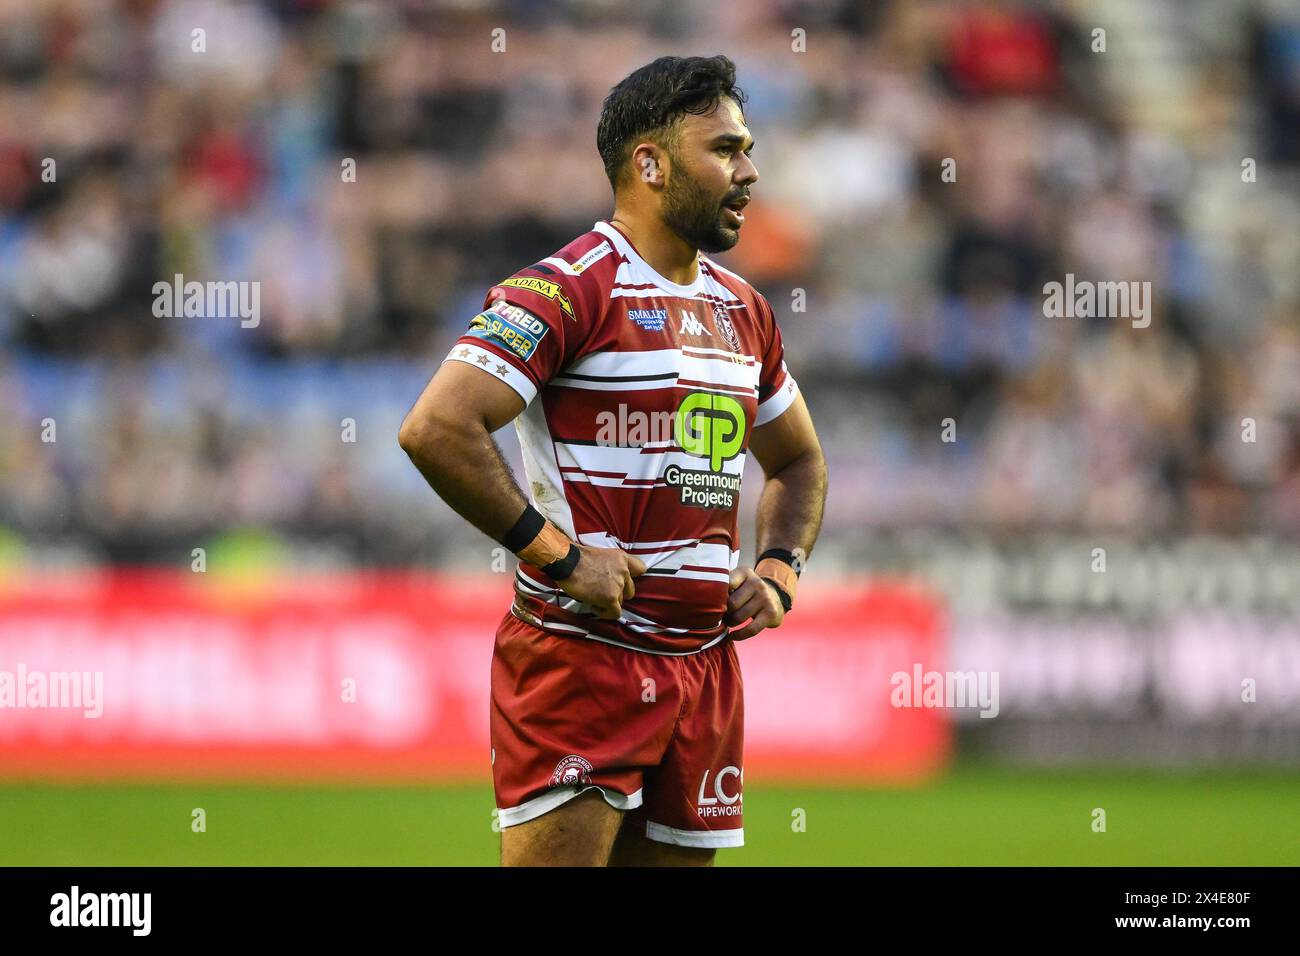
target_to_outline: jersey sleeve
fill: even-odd
[[[484,298],[483,310],[473,317],[445,360],[466,362],[498,377],[515,390],[528,405],[541,388],[562,369],[581,341],[583,325],[578,316],[573,292],[554,276],[546,276],[530,266],[490,288]]]
[[[767,337],[767,345],[762,358],[762,367],[759,378],[758,403],[755,426],[761,426],[776,419],[788,409],[798,394],[797,383],[786,367],[782,337],[771,308],[765,297],[757,293],[760,313]]]

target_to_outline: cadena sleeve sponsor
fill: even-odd
[[[473,317],[446,359],[473,364],[500,378],[517,391],[527,405],[540,389],[564,367],[566,354],[578,343],[580,323],[572,293],[554,276],[547,276],[529,267],[488,289],[482,311]]]

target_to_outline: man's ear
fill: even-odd
[[[640,150],[634,156],[633,161],[636,172],[643,182],[654,184],[662,181],[662,170],[658,159],[648,148]]]

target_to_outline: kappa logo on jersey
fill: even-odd
[[[568,318],[576,320],[571,301],[564,293],[561,286],[557,283],[536,277],[510,277],[499,284],[502,286],[525,289],[544,296],[557,302],[561,310]]]
[[[698,318],[687,312],[683,312],[681,324],[679,328],[679,333],[685,335],[707,336],[712,337],[712,333],[707,328]]]
[[[590,774],[593,770],[593,765],[584,758],[578,755],[568,755],[559,761],[551,777],[551,786],[557,786],[572,785],[590,782]]]
[[[733,766],[727,766],[720,769],[709,787],[710,770],[705,770],[700,785],[697,798],[697,814],[701,816],[739,816],[742,812],[743,769]],[[712,790],[712,796],[708,795],[707,790]]]
[[[629,309],[628,317],[644,330],[658,332],[664,329],[668,313],[663,309]]]
[[[484,339],[502,345],[525,361],[530,357],[548,330],[544,322],[536,316],[526,310],[499,299],[491,308],[474,316],[465,335]]]
[[[679,500],[684,505],[703,508],[735,508],[739,498],[741,476],[722,473],[723,464],[737,456],[743,447],[746,423],[743,406],[732,396],[705,392],[695,392],[688,395],[679,406],[674,421],[674,435],[676,443],[687,455],[709,459],[709,470],[682,468],[674,464],[665,469],[664,477],[668,486],[679,489]]]
[[[740,352],[741,347],[739,338],[734,326],[729,317],[725,308],[720,305],[715,305],[713,314],[715,325],[718,329],[724,341],[733,352]]]

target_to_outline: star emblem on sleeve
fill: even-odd
[[[457,356],[462,358],[467,357],[470,353],[467,347],[463,347],[455,353]]]
[[[489,358],[485,355],[479,355],[477,358],[477,363],[483,366],[487,366],[489,363]]]
[[[496,373],[504,377],[507,373],[508,369],[505,364],[498,364],[495,369]]]

